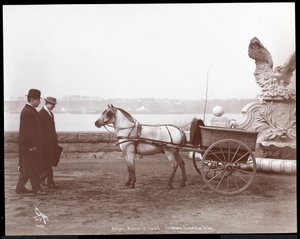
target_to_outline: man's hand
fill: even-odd
[[[18,171],[21,172],[22,168],[21,166],[18,166]]]

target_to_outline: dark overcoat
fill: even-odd
[[[53,113],[51,111],[51,117],[49,114],[43,107],[39,112],[39,114],[41,122],[43,135],[42,139],[43,149],[44,159],[46,162],[48,166],[57,166],[57,165],[59,161],[59,153],[58,140],[55,126],[55,122]]]
[[[19,139],[19,165],[22,169],[23,174],[28,176],[32,175],[36,175],[44,171],[45,167],[42,156],[41,137],[42,132],[41,131],[41,123],[39,119],[39,115],[36,109],[30,105],[26,104],[21,112],[20,116]]]

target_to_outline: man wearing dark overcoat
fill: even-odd
[[[41,92],[36,89],[30,89],[28,93],[27,98],[28,103],[24,107],[20,115],[19,140],[19,164],[18,168],[20,173],[16,189],[16,194],[29,193],[30,191],[26,189],[25,185],[30,178],[32,192],[38,195],[45,195],[46,193],[41,189],[39,176],[44,170],[44,165],[42,155],[41,138],[42,134],[40,121],[38,113],[36,109],[40,105]]]
[[[55,125],[54,115],[53,115],[52,111],[57,103],[56,98],[52,97],[47,97],[43,100],[45,100],[45,104],[43,108],[39,112],[39,114],[41,121],[43,135],[42,140],[44,159],[46,167],[45,175],[42,179],[43,183],[50,188],[56,188],[53,178],[53,171],[52,166],[56,167],[59,161],[60,151],[59,152],[60,147],[58,145],[58,140]]]

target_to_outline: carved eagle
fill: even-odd
[[[273,71],[273,61],[270,53],[269,52],[258,39],[259,38],[254,37],[250,42],[248,49],[248,53],[249,57],[255,60],[256,68],[254,74],[257,84],[264,89],[268,89],[279,86],[285,87],[289,85],[292,76],[295,69],[295,53],[291,55],[288,59],[284,65],[276,67]]]

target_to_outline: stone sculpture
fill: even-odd
[[[255,60],[256,68],[254,74],[257,83],[262,89],[260,96],[262,98],[274,98],[279,97],[286,99],[295,99],[296,97],[295,89],[290,85],[291,78],[295,69],[295,53],[292,54],[288,59],[282,66],[277,66],[273,71],[273,61],[271,56],[268,51],[255,36],[250,42],[248,52],[249,57]]]
[[[258,97],[259,101],[246,105],[242,111],[245,114],[244,121],[237,127],[245,129],[258,131],[259,133],[257,142],[259,143],[261,150],[266,157],[279,158],[295,158],[296,139],[296,93],[291,84],[291,79],[295,70],[295,53],[289,57],[284,65],[276,67],[273,71],[273,61],[269,52],[255,36],[250,42],[248,52],[249,57],[255,60],[256,67],[254,74],[257,83],[262,89]]]

